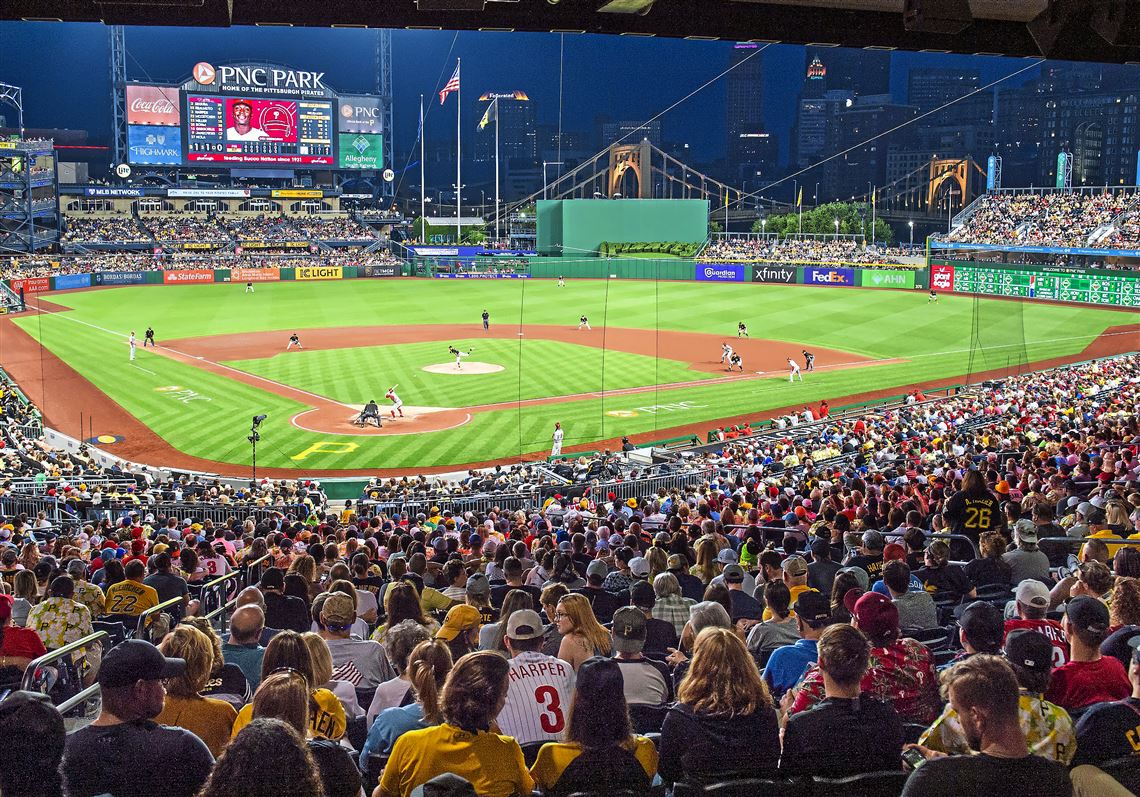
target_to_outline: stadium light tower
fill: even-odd
[[[913,238],[914,232],[914,224],[913,220],[909,220],[908,224],[910,235],[910,247],[913,251],[914,236]]]
[[[5,83],[0,82],[0,103],[5,103],[10,105],[17,110],[17,118],[20,138],[24,138],[24,114],[23,91],[21,87]]]

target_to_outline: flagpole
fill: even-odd
[[[876,189],[873,189],[871,198],[872,200],[872,245],[875,245],[876,236],[876,230],[875,230],[877,206],[876,197]]]
[[[461,91],[459,79],[457,81],[456,89],[457,103],[457,141],[456,186],[457,218],[456,222],[457,236],[456,242],[457,246],[461,243],[461,224],[462,204],[461,193],[462,189],[461,176]],[[456,76],[459,77],[460,63],[461,59],[457,58]]]
[[[495,207],[496,225],[495,229],[496,247],[500,239],[500,171],[499,122],[497,107],[498,97],[492,101],[495,106]]]
[[[420,166],[421,188],[421,234],[424,240],[419,241],[421,244],[426,243],[427,233],[426,206],[425,163],[424,156],[424,141],[425,137],[424,124],[424,98],[422,93],[420,96],[420,129],[419,133],[420,141]]]

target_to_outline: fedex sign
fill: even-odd
[[[804,284],[810,284],[844,286],[855,286],[855,273],[853,268],[828,268],[806,267],[804,271]]]

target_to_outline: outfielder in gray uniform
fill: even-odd
[[[568,662],[541,653],[544,626],[539,615],[529,608],[513,612],[508,620],[504,644],[511,655],[506,702],[497,719],[501,734],[513,736],[522,745],[535,742],[562,741],[568,720],[571,699],[574,691],[575,675],[573,668]]]

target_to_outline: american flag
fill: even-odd
[[[439,94],[441,105],[444,104],[448,94],[454,91],[459,91],[460,87],[460,68],[458,62],[453,75]]]

